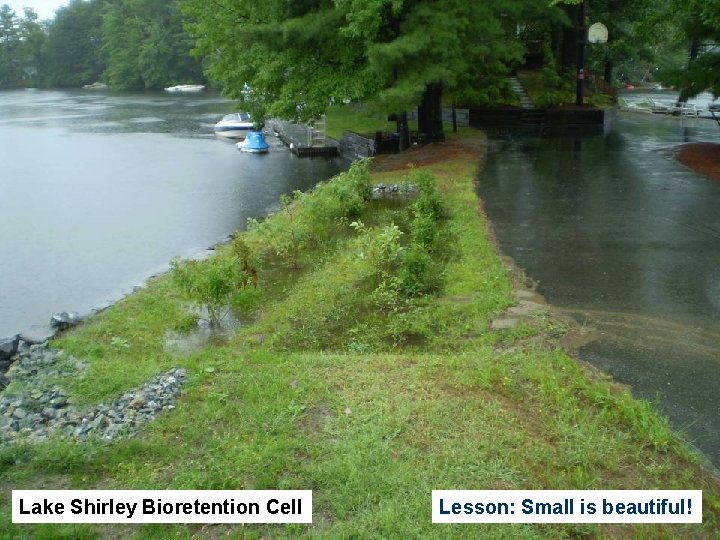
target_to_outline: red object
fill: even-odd
[[[624,86],[625,89],[630,90],[634,90],[635,88],[635,86],[629,83],[626,83]]]

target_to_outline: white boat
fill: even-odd
[[[205,85],[177,85],[175,86],[167,87],[164,89],[166,92],[177,93],[195,93],[203,91],[205,89]]]
[[[249,114],[244,112],[226,114],[220,121],[215,124],[214,130],[217,135],[228,138],[243,139],[249,131],[253,131],[253,122]]]

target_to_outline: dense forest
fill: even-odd
[[[205,82],[200,60],[190,55],[195,43],[184,29],[183,20],[178,3],[174,1],[142,0],[72,0],[68,6],[59,9],[51,21],[39,21],[37,15],[29,8],[20,16],[5,5],[0,6],[0,87],[77,87],[102,81],[116,89],[131,90],[157,89],[176,84]]]
[[[262,3],[239,0],[73,0],[49,21],[40,21],[30,8],[18,15],[6,5],[0,6],[0,87],[78,87],[100,81],[118,90],[159,89],[170,85],[210,81],[260,116],[315,117],[333,100],[360,100],[374,103],[390,114],[417,105],[434,112],[441,100],[469,104],[489,104],[501,101],[507,74],[530,63],[548,72],[544,82],[549,93],[557,86],[573,86],[581,57],[586,70],[612,84],[664,82],[682,90],[685,97],[708,89],[720,93],[720,0],[499,0],[492,2],[470,2],[466,0],[266,0]],[[603,22],[609,30],[609,42],[586,46],[579,56],[580,38],[592,22]]]

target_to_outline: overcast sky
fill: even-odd
[[[23,11],[23,7],[30,7],[34,9],[39,16],[40,19],[50,19],[54,17],[55,10],[64,5],[68,4],[70,0],[0,0],[0,5],[4,4],[8,4],[13,11],[15,11],[18,16],[22,17],[24,13]]]

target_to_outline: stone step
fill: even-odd
[[[511,77],[507,79],[509,84],[512,90],[520,100],[521,107],[524,109],[533,109],[536,107],[525,91],[525,90],[519,80],[515,77]]]

